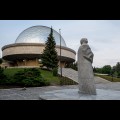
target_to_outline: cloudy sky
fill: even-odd
[[[105,65],[109,65],[113,66],[116,65],[117,62],[120,62],[120,20],[0,20],[0,49],[4,46],[5,45],[14,43],[16,39],[21,32],[27,28],[32,27],[30,26],[41,25],[51,27],[52,25],[53,29],[54,29],[59,32],[59,29],[61,29],[61,34],[63,37],[66,43],[67,47],[68,47],[76,51],[77,52],[80,45],[80,39],[83,38],[87,38],[90,46],[94,54],[94,57],[93,66],[98,67],[102,67]],[[2,56],[2,51],[0,50],[0,56],[1,58]]]

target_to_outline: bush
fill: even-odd
[[[13,80],[17,85],[30,86],[42,86],[51,84],[48,82],[42,77],[40,72],[39,69],[35,68],[31,68],[27,69],[24,69],[24,71],[20,71],[15,74],[14,76],[14,80]]]
[[[58,76],[58,68],[53,68],[53,76]]]
[[[0,78],[2,78],[4,70],[0,65]]]
[[[7,78],[5,74],[4,75],[4,70],[0,65],[0,84],[2,84],[2,85],[6,83],[6,78]]]
[[[78,71],[78,69],[77,62],[75,63],[71,63],[65,66],[67,68],[72,68],[74,70]]]
[[[120,78],[120,72],[118,72],[117,77]]]
[[[48,82],[42,78],[37,77],[35,78],[29,77],[31,78],[27,78],[23,80],[22,81],[22,85],[27,86],[44,86],[49,85],[49,82]]]

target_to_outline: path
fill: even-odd
[[[63,76],[73,80],[74,81],[78,83],[78,71],[76,71],[70,68],[62,68],[62,74]],[[95,80],[96,85],[98,83],[105,83],[103,84],[107,83],[110,83],[110,81],[108,81],[102,78],[94,76],[96,77],[94,78]],[[60,74],[60,67],[58,70],[58,74]]]

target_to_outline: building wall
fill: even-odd
[[[11,46],[4,49],[3,50],[2,55],[3,53],[3,57],[7,55],[18,54],[42,54],[45,47],[46,46],[39,45],[35,46],[31,45],[27,46],[29,45],[25,45],[23,46]],[[70,58],[75,59],[75,55],[77,55],[75,53],[66,48],[67,49],[62,48],[61,51],[61,56],[64,56]],[[59,56],[60,54],[60,48],[58,47],[56,47],[56,49],[58,53]]]
[[[3,61],[2,65],[1,63],[0,66],[4,68],[7,66],[7,67],[11,65],[6,61]]]
[[[21,61],[17,61],[17,66],[39,66],[39,63],[37,59],[33,59],[35,60],[27,60]]]
[[[13,44],[7,45],[2,48],[2,53],[3,57],[6,56],[10,55],[23,54],[32,54],[30,55],[34,54],[38,54],[38,55],[43,53],[43,51],[45,47],[45,45],[43,44],[30,44],[26,43],[28,44]],[[72,50],[72,49],[65,47],[61,47],[62,48],[61,51],[61,56],[66,57],[68,58],[66,59],[71,59],[75,60],[75,55],[76,55],[75,51]],[[39,64],[38,59],[35,59],[31,60],[25,60],[17,61],[16,64],[18,66],[39,66]],[[58,54],[59,57],[60,55],[60,48],[59,46],[56,46],[56,50]],[[61,64],[62,67],[64,67],[67,61],[62,61]],[[60,67],[60,63],[59,61],[59,65]]]

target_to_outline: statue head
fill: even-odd
[[[80,41],[81,45],[84,43],[88,43],[88,42],[87,38],[82,38]]]

